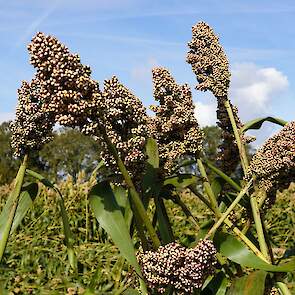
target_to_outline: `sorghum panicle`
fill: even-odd
[[[207,276],[213,274],[217,263],[216,260],[216,251],[211,240],[201,240],[195,248],[188,249],[174,242],[164,246],[160,246],[157,251],[147,251],[138,255],[138,259],[142,269],[143,275],[150,289],[158,291],[160,293],[164,293],[169,285],[173,286],[177,294],[193,294],[194,289],[198,289],[201,288]]]
[[[16,119],[9,125],[12,133],[11,140],[11,145],[14,150],[15,156],[21,156],[33,150],[37,150],[41,149],[43,145],[52,139],[52,132],[54,124],[54,117],[43,110],[43,104],[42,89],[39,79],[33,79],[30,83],[23,81],[20,89],[18,89],[18,104],[16,110]]]
[[[44,90],[44,99],[45,103],[43,108],[44,112],[48,112],[54,114],[56,122],[62,125],[72,127],[79,127],[83,133],[90,135],[94,135],[101,141],[102,149],[102,157],[107,165],[116,170],[117,166],[114,160],[101,136],[99,126],[103,126],[112,142],[116,147],[120,155],[128,170],[137,175],[139,171],[143,172],[143,165],[145,157],[143,151],[147,136],[147,117],[145,109],[139,99],[132,94],[128,89],[118,82],[116,77],[105,81],[104,93],[100,91],[98,83],[90,77],[91,71],[89,67],[81,64],[79,56],[75,54],[70,53],[69,49],[54,37],[46,35],[42,33],[38,33],[32,40],[28,47],[31,57],[31,63],[37,70],[36,76],[40,81]]]
[[[225,101],[228,100],[228,93],[230,82],[230,73],[228,60],[224,51],[219,42],[219,38],[215,34],[212,28],[207,24],[203,22],[200,22],[192,27],[192,41],[188,43],[190,49],[187,55],[187,62],[191,65],[199,83],[196,88],[202,91],[210,90],[217,99],[217,117],[219,122],[217,124],[222,130],[222,135],[223,141],[220,147],[219,160],[219,165],[221,169],[229,174],[235,170],[239,161],[239,151],[235,139],[232,126],[225,106]],[[229,102],[232,109],[236,124],[238,128],[242,127],[238,114],[238,109]],[[248,142],[251,139],[245,138],[241,139]]]
[[[149,127],[151,134],[156,140],[158,144],[160,158],[165,172],[169,174],[176,163],[176,160],[184,156],[198,156],[202,149],[202,144],[203,134],[199,128],[197,121],[194,115],[194,106],[190,89],[187,84],[179,86],[166,68],[156,68],[152,70],[153,78],[155,100],[159,102],[159,106],[150,106],[156,115],[150,118]]]
[[[295,180],[295,120],[285,125],[280,132],[268,139],[256,153],[253,157],[249,167],[249,171],[247,176],[248,180],[251,176],[255,176],[258,183],[259,187],[265,189],[269,197],[273,199],[278,189],[282,190],[288,187],[291,182]]]
[[[111,141],[115,146],[126,167],[132,175],[133,177],[140,178],[144,170],[144,166],[145,158],[144,149],[148,135],[146,110],[141,101],[127,89],[124,85],[119,82],[117,77],[113,76],[112,78],[104,81],[104,89],[102,96],[106,108],[103,114],[104,119],[103,124],[107,134]],[[106,165],[113,169],[111,170],[117,173],[119,172],[114,158],[108,149],[105,143],[103,143],[103,150],[101,155],[104,160]],[[94,135],[103,142],[101,135],[94,118],[93,117],[90,124],[84,126],[82,130],[85,133]]]
[[[98,106],[101,100],[101,95],[98,83],[90,77],[91,71],[89,66],[81,65],[80,58],[77,54],[70,53],[69,49],[56,38],[39,32],[32,40],[28,47],[29,52],[31,56],[31,64],[37,69],[36,78],[42,83],[44,104],[44,112],[54,113],[56,122],[62,125],[72,127],[80,126],[87,122],[87,118],[89,111],[91,114],[93,108]]]

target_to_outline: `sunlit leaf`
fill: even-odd
[[[268,116],[270,117],[259,118],[252,120],[244,124],[240,131],[243,133],[250,129],[260,129],[263,123],[267,121],[278,125],[283,126],[287,124],[287,122],[283,120],[278,118],[272,117]]]
[[[268,273],[262,270],[259,270],[244,276],[240,278],[235,279],[232,284],[228,292],[227,291],[227,295],[263,295],[264,293],[265,285],[265,281],[267,274]]]
[[[38,193],[38,184],[36,183],[31,183],[23,185],[18,204],[17,209],[14,216],[12,227],[10,232],[12,232],[19,226],[33,202],[36,197],[37,197]],[[0,237],[5,225],[10,211],[13,203],[13,199],[10,195],[0,215]]]
[[[221,232],[216,232],[214,239],[214,243],[217,248],[218,252],[225,256],[229,259],[245,267],[250,267],[255,269],[259,269],[272,272],[289,272],[295,270],[295,259],[287,263],[279,265],[272,265],[267,263],[258,257],[251,251],[250,251],[246,245],[238,240],[234,236]]]
[[[172,185],[173,186],[178,189],[183,189],[189,186],[190,185],[195,184],[197,179],[196,176],[189,174],[181,174],[179,175],[167,178],[164,181],[164,186]]]
[[[121,210],[116,200],[113,192],[110,186],[107,182],[103,182],[96,185],[91,189],[90,194],[90,205],[96,218],[100,225],[110,236],[120,251],[121,255],[133,266],[136,271],[140,274],[140,268],[135,255],[135,252],[131,238]]]

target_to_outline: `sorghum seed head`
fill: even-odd
[[[160,246],[157,251],[147,251],[138,255],[138,259],[142,269],[143,275],[150,289],[163,294],[168,286],[173,286],[177,294],[193,294],[194,289],[198,289],[201,288],[207,276],[213,273],[216,265],[216,250],[214,247],[212,242],[208,240],[201,240],[195,248],[188,249],[174,242],[164,246]]]
[[[12,132],[11,143],[15,156],[20,156],[33,150],[37,150],[41,149],[43,145],[52,139],[52,132],[54,124],[54,117],[48,112],[44,111],[44,103],[43,90],[42,86],[37,79],[33,79],[30,83],[23,81],[20,89],[18,89],[18,103],[16,111],[16,119],[9,125]]]
[[[291,182],[295,180],[295,120],[285,125],[280,132],[268,139],[256,153],[253,157],[249,167],[248,173],[246,177],[248,179],[253,176],[255,176],[258,183],[259,187],[265,190],[269,197],[275,197],[276,192],[278,189],[282,190],[288,187]]]
[[[153,76],[154,90],[154,98],[159,102],[159,106],[151,106],[151,108],[155,113],[155,117],[150,117],[149,124],[150,134],[157,140],[159,151],[159,156],[165,173],[170,173],[176,162],[176,160],[184,156],[198,156],[202,149],[203,134],[199,128],[197,121],[194,115],[194,106],[190,89],[187,84],[179,86],[166,68],[155,68],[152,72]]]

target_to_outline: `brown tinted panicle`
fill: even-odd
[[[200,22],[192,27],[192,41],[188,43],[190,49],[187,55],[187,61],[192,67],[193,72],[194,72],[199,83],[196,88],[202,91],[211,91],[217,100],[217,116],[218,120],[217,124],[222,130],[222,135],[223,141],[219,148],[220,148],[220,152],[218,158],[219,165],[222,170],[229,174],[235,170],[239,162],[239,154],[238,147],[236,143],[232,126],[225,104],[228,99],[237,127],[241,128],[242,124],[239,118],[237,108],[232,105],[228,97],[228,94],[230,82],[230,75],[228,59],[222,47],[219,42],[219,39],[209,25],[204,22]],[[253,140],[253,138],[242,137],[241,141],[249,142]]]
[[[52,132],[54,124],[54,118],[51,114],[44,112],[43,107],[42,87],[38,80],[34,78],[30,83],[23,81],[20,89],[18,89],[18,104],[16,110],[16,119],[9,125],[12,133],[11,141],[11,145],[14,150],[15,156],[21,156],[33,150],[37,150],[41,149],[43,145],[52,139]]]
[[[247,177],[255,176],[260,188],[265,189],[269,197],[275,197],[276,192],[278,189],[282,190],[288,187],[291,182],[295,180],[295,120],[285,125],[280,132],[268,139],[256,153],[253,157],[249,167],[249,171]]]
[[[201,240],[195,248],[186,248],[174,242],[164,246],[160,246],[157,251],[147,251],[138,255],[138,259],[142,269],[143,275],[150,289],[158,291],[160,293],[164,293],[169,285],[173,286],[177,294],[193,294],[194,289],[198,289],[201,288],[207,276],[213,274],[216,266],[216,251],[211,240]]]
[[[28,47],[31,58],[31,64],[37,69],[36,77],[42,85],[44,100],[44,111],[54,113],[56,122],[62,125],[72,127],[80,126],[87,122],[88,114],[92,112],[94,107],[98,108],[102,103],[101,95],[98,83],[90,77],[91,71],[89,66],[81,65],[80,58],[77,54],[70,53],[69,49],[56,38],[39,32],[32,40]]]
[[[149,127],[152,136],[157,140],[159,151],[159,156],[165,172],[169,174],[176,163],[176,160],[184,156],[198,156],[202,149],[203,134],[199,127],[196,119],[194,115],[194,106],[190,89],[188,85],[178,85],[167,69],[163,68],[155,68],[152,72],[153,76],[154,92],[154,98],[159,102],[159,106],[151,106],[151,109],[155,112],[155,116],[150,118]]]

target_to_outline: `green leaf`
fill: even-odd
[[[198,239],[196,240],[204,239],[204,238],[207,234],[210,229],[214,224],[214,221],[211,217],[210,219],[204,222],[200,225],[200,229],[199,230],[196,238]]]
[[[128,199],[127,200],[127,195],[126,191],[122,186],[118,186],[114,185],[113,187],[112,185],[112,190],[114,194],[117,204],[118,204],[122,211],[123,216],[125,211],[125,210]]]
[[[201,292],[201,295],[224,295],[226,292],[228,281],[224,273],[222,272],[218,272],[209,282]]]
[[[171,242],[174,241],[173,231],[172,230],[168,215],[166,210],[165,205],[162,198],[156,197],[155,199],[156,211],[159,229],[160,235],[164,243],[166,244]]]
[[[172,185],[173,186],[178,189],[183,189],[191,185],[196,183],[197,177],[193,175],[189,174],[180,174],[180,175],[169,177],[164,180],[164,186]]]
[[[240,131],[243,133],[250,129],[260,129],[262,125],[265,121],[271,122],[278,125],[283,126],[287,124],[287,122],[281,119],[273,117],[267,116],[269,117],[259,118],[255,119],[248,122],[244,124]]]
[[[242,188],[231,178],[222,171],[207,160],[204,160],[204,164],[209,168],[215,173],[219,176],[230,185],[237,191],[241,191]]]
[[[23,185],[22,190],[17,208],[14,218],[11,230],[11,233],[20,225],[27,212],[31,206],[32,206],[33,202],[38,195],[39,190],[38,185],[37,183],[31,183]]]
[[[40,174],[32,170],[28,169],[26,169],[26,174],[31,176],[38,180],[46,186],[50,188],[54,188],[54,184],[50,182],[50,181]]]
[[[152,138],[148,138],[147,141],[146,147],[147,163],[149,163],[152,167],[157,168],[159,168],[159,155],[158,148],[156,140]]]
[[[110,236],[120,251],[121,255],[132,265],[138,274],[141,274],[140,268],[135,255],[135,252],[131,238],[121,210],[116,200],[113,192],[110,186],[107,182],[99,183],[92,188],[89,195],[90,205],[93,211],[96,218],[100,225]]]
[[[265,285],[265,281],[267,274],[267,272],[260,270],[259,270],[244,276],[240,278],[235,279],[232,284],[228,292],[227,291],[227,295],[263,295],[264,293]]]
[[[32,203],[37,196],[38,194],[38,184],[36,183],[31,183],[23,185],[22,190],[16,211],[14,216],[13,223],[11,228],[10,233],[14,231],[19,225],[25,216],[29,208],[31,207]],[[10,195],[0,215],[0,238],[1,236],[3,231],[10,212],[11,208],[13,204],[13,200],[12,195]]]
[[[246,247],[243,243],[238,240],[233,236],[222,232],[216,232],[214,239],[214,243],[219,253],[225,256],[229,259],[245,267],[250,267],[255,269],[259,269],[272,272],[290,272],[295,270],[295,259],[287,263],[279,265],[272,265],[267,263],[258,257]]]
[[[161,187],[161,183],[158,176],[159,164],[159,157],[157,144],[155,140],[151,138],[150,137],[147,141],[146,148],[146,154],[147,158],[146,165],[146,170],[145,174],[143,178],[144,203],[144,204],[146,208],[150,197],[150,196],[154,196],[153,197],[157,196],[160,192]]]
[[[216,200],[217,199],[222,189],[222,186],[224,182],[220,177],[215,177],[211,183],[211,187],[215,196]]]

